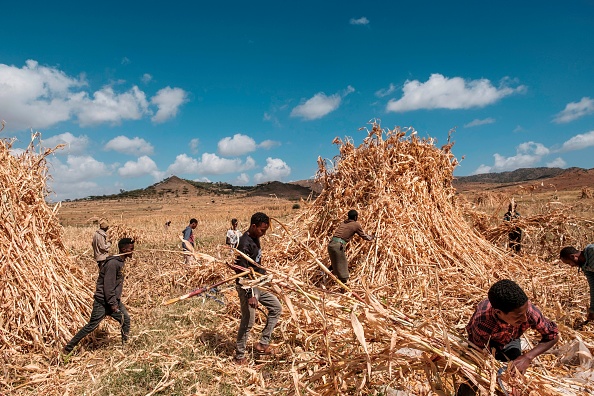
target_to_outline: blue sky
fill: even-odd
[[[66,143],[66,148],[49,157],[53,200],[106,194],[145,187],[173,174],[187,179],[229,182],[238,185],[252,185],[270,180],[290,181],[310,178],[316,173],[318,156],[331,159],[338,153],[333,138],[349,136],[358,144],[366,134],[358,129],[377,117],[385,128],[414,126],[420,136],[435,137],[438,145],[445,144],[449,130],[455,127],[453,152],[462,162],[454,174],[458,176],[540,166],[594,168],[594,1],[545,2],[539,1],[508,2],[442,1],[397,2],[381,1],[321,1],[119,2],[106,1],[94,4],[81,2],[37,3],[11,2],[3,5],[0,38],[0,116],[7,123],[1,137],[16,137],[15,154],[29,142],[31,129],[41,132],[44,146]]]

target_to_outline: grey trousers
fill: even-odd
[[[128,336],[130,329],[130,317],[124,305],[119,300],[118,303],[119,313],[112,312],[110,307],[94,299],[92,313],[88,324],[83,327],[71,340],[63,349],[67,352],[72,351],[77,344],[86,336],[96,329],[105,316],[109,315],[121,324],[122,340],[123,342],[127,341]]]
[[[248,300],[247,291],[239,285],[235,285],[239,296],[241,311],[241,320],[237,336],[236,349],[236,358],[239,359],[244,357],[246,350],[247,341],[255,320],[255,313],[256,309],[249,307]],[[282,307],[278,299],[271,293],[263,291],[256,287],[253,287],[253,294],[262,305],[267,308],[268,312],[266,324],[262,332],[260,339],[260,343],[264,345],[269,345],[270,341],[271,335],[280,317],[282,311]]]
[[[334,274],[341,282],[346,283],[349,278],[348,263],[344,249],[345,249],[345,245],[340,242],[333,240],[329,242],[328,249],[328,253],[330,258],[332,270]]]

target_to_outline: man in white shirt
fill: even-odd
[[[237,230],[238,221],[235,217],[231,221],[231,229],[228,230],[226,236],[226,244],[234,248],[238,247],[239,239],[242,235],[241,231]]]

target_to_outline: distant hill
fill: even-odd
[[[82,199],[86,200],[107,199],[143,198],[156,197],[174,197],[204,195],[237,195],[274,197],[292,200],[304,199],[315,193],[310,188],[294,184],[283,183],[278,181],[268,182],[254,186],[234,186],[228,183],[218,182],[199,182],[180,178],[176,176],[172,176],[145,188],[126,191],[122,189],[119,194],[106,195],[102,196],[92,196]]]
[[[456,177],[458,181],[466,183],[507,183],[522,182],[541,179],[554,177],[571,170],[579,169],[581,168],[571,168],[567,169],[539,167],[537,168],[522,168],[512,171],[496,173],[489,173],[473,175],[470,176]]]
[[[486,190],[499,189],[504,189],[508,187],[516,187],[520,185],[538,185],[543,188],[559,191],[579,190],[586,187],[594,187],[594,169],[586,169],[573,167],[568,169],[552,168],[523,168],[508,172],[482,174],[455,178],[453,185],[458,191],[482,189]]]
[[[307,198],[311,195],[317,195],[311,188],[302,186],[294,183],[284,183],[276,181],[272,181],[258,185],[247,192],[247,196],[274,196],[274,197],[292,200],[297,200],[301,198]]]

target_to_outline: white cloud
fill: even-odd
[[[0,117],[6,121],[9,128],[19,130],[31,128],[44,129],[65,121],[76,119],[81,126],[95,125],[102,123],[118,124],[125,120],[137,120],[153,114],[145,93],[135,86],[124,92],[116,92],[111,84],[93,92],[85,89],[87,83],[83,75],[79,77],[71,77],[55,67],[42,66],[34,60],[28,60],[21,68],[0,63]],[[159,91],[150,103],[158,109],[153,119],[157,123],[172,117],[177,113],[179,105],[185,101],[185,92],[179,88],[171,88],[167,87]]]
[[[173,164],[170,165],[167,170],[167,174],[179,175],[186,174],[193,174],[198,173],[199,160],[191,157],[186,154],[179,154],[176,158]]]
[[[179,110],[179,107],[187,101],[187,92],[180,88],[175,88],[167,87],[158,91],[156,95],[151,98],[151,103],[158,107],[156,114],[151,119],[153,122],[160,123],[176,116]]]
[[[83,182],[98,177],[108,176],[111,173],[105,163],[98,161],[92,157],[87,155],[82,156],[68,155],[66,163],[64,163],[55,157],[48,160],[50,171],[49,171],[55,181],[55,182],[65,184]]]
[[[141,77],[141,81],[145,84],[147,84],[151,82],[153,78],[151,74],[147,73],[146,73]]]
[[[204,153],[202,155],[198,170],[199,173],[204,174],[221,174],[238,172],[255,168],[255,161],[249,155],[243,163],[240,159],[228,159],[219,157],[215,154],[209,153]]]
[[[117,136],[108,142],[105,146],[105,150],[111,150],[122,153],[136,156],[149,155],[153,153],[154,149],[152,145],[148,142],[141,138],[137,137],[131,139],[125,136]]]
[[[121,61],[122,66],[123,65],[127,65],[131,63],[131,60],[129,58],[125,57],[123,57]]]
[[[9,127],[16,129],[38,128],[43,129],[70,118],[72,111],[72,105],[70,104],[71,90],[85,85],[83,79],[72,78],[57,69],[41,66],[35,61],[29,59],[22,68],[0,64],[0,118],[4,119]]]
[[[105,87],[100,90],[93,93],[93,97],[91,100],[86,93],[79,93],[72,96],[69,100],[74,104],[73,108],[77,113],[77,117],[81,126],[95,125],[105,123],[119,124],[124,120],[139,120],[145,115],[150,113],[145,93],[135,86],[128,91],[119,94],[114,91],[112,87]]]
[[[465,128],[468,128],[483,125],[495,123],[495,119],[493,118],[488,118],[484,119],[475,119],[472,121],[464,125]]]
[[[553,121],[557,123],[567,123],[592,113],[594,113],[594,100],[588,97],[584,97],[578,102],[572,102],[566,105],[565,109],[556,115]]]
[[[475,170],[474,174],[483,173],[494,172],[511,171],[520,168],[532,167],[540,162],[542,158],[550,153],[550,150],[541,144],[530,141],[521,144],[516,147],[516,156],[505,157],[497,153],[493,154],[494,160],[494,166],[481,165]]]
[[[513,132],[516,133],[523,132],[524,130],[524,128],[522,126],[518,125],[514,128]]]
[[[264,140],[257,146],[258,148],[269,149],[280,146],[281,144],[280,142],[271,140]]]
[[[306,120],[313,120],[321,118],[335,110],[339,107],[343,98],[356,90],[349,85],[342,93],[338,93],[328,96],[322,92],[317,93],[311,98],[305,101],[291,110],[290,117],[300,117]]]
[[[552,168],[562,168],[566,167],[567,163],[560,157],[559,157],[547,163],[546,162],[546,166]]]
[[[198,154],[199,140],[198,138],[194,138],[190,140],[189,145],[190,149],[193,154]]]
[[[264,167],[262,172],[254,175],[254,179],[257,184],[262,183],[268,181],[279,181],[287,177],[291,174],[291,168],[282,160],[278,158],[272,158],[268,157],[266,161],[267,161],[267,165]]]
[[[234,185],[246,185],[248,184],[250,180],[249,176],[245,173],[241,173],[232,183]]]
[[[417,80],[406,81],[403,87],[403,97],[398,100],[391,99],[385,109],[390,112],[402,112],[421,109],[466,109],[476,107],[483,107],[494,103],[506,96],[516,93],[522,93],[526,91],[526,87],[521,85],[515,88],[507,87],[508,79],[504,79],[499,88],[493,86],[489,80],[483,79],[467,81],[460,77],[448,78],[440,74],[432,74],[427,82],[423,83]]]
[[[77,137],[73,135],[69,132],[66,132],[46,139],[42,139],[42,146],[46,148],[52,148],[52,149],[58,145],[63,144],[66,146],[61,150],[56,151],[56,154],[69,154],[76,155],[84,153],[88,145],[89,141],[88,137],[85,135],[81,135]]]
[[[381,89],[375,92],[375,96],[380,97],[380,98],[383,97],[390,95],[396,91],[396,87],[394,84],[390,83],[389,87],[385,89]]]
[[[579,134],[575,136],[564,142],[560,150],[561,151],[571,151],[583,149],[589,147],[594,146],[594,130],[583,134]]]
[[[255,161],[249,155],[243,163],[240,159],[228,159],[219,157],[215,154],[211,153],[203,153],[200,160],[191,157],[185,154],[181,154],[177,156],[175,162],[168,167],[167,174],[173,174],[177,175],[184,174],[202,174],[206,175],[231,173],[240,172],[255,168]]]
[[[349,23],[353,25],[365,25],[369,24],[369,21],[366,17],[362,17],[357,19],[353,18],[350,19]]]
[[[142,156],[137,159],[137,161],[129,161],[124,164],[124,166],[118,169],[118,174],[123,177],[128,178],[138,177],[146,175],[152,175],[155,180],[161,180],[164,176],[164,172],[159,172],[158,168],[156,164],[150,157],[146,156]]]
[[[236,134],[232,137],[226,137],[222,139],[218,142],[218,151],[221,155],[226,156],[237,156],[245,154],[251,152],[255,151],[257,146],[255,141],[251,137],[244,135],[240,134]]]

